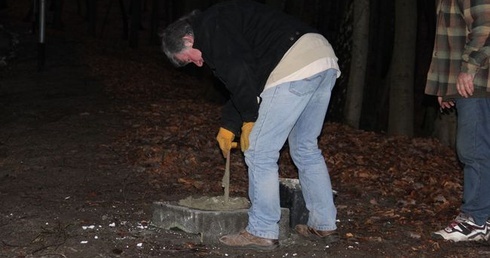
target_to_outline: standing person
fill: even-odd
[[[288,139],[291,157],[298,169],[299,177],[309,214],[307,225],[298,225],[296,231],[305,237],[322,240],[328,243],[338,240],[336,229],[336,209],[334,205],[331,183],[324,157],[316,142],[322,130],[333,86],[340,73],[335,54],[329,42],[314,29],[287,15],[264,5],[250,0],[236,1],[232,0],[215,5],[202,12],[195,11],[171,24],[162,32],[162,48],[167,57],[177,67],[192,63],[200,67],[206,63],[229,90],[232,99],[223,107],[222,124],[216,138],[225,157],[230,150],[235,136],[240,134],[240,143],[248,169],[250,206],[248,225],[242,232],[221,237],[219,241],[226,245],[244,248],[270,250],[278,246],[280,211],[278,164],[281,149]]]
[[[469,241],[488,240],[490,235],[488,219],[490,215],[490,80],[489,76],[490,32],[490,0],[440,0],[438,7],[436,34],[433,56],[427,79],[426,94],[437,95],[441,108],[450,108],[454,106],[457,108],[457,132],[456,147],[458,156],[463,165],[464,178],[463,199],[459,214],[446,228],[433,233],[433,237],[453,241]]]

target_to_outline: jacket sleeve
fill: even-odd
[[[250,39],[246,39],[244,35],[236,21],[232,21],[233,17],[230,15],[219,15],[216,20],[216,24],[212,41],[211,59],[215,67],[215,75],[221,79],[230,93],[231,103],[223,107],[226,109],[223,114],[223,121],[234,121],[235,123],[239,120],[230,116],[234,116],[239,115],[240,122],[239,127],[241,127],[241,122],[253,122],[257,120],[259,105],[257,98],[260,92],[263,87],[260,83],[255,69],[258,67],[254,51],[249,44]],[[236,16],[235,19],[241,19]]]
[[[217,75],[224,81],[227,88],[230,92],[230,96],[231,104],[224,107],[227,108],[235,108],[241,118],[241,122],[253,122],[257,119],[259,106],[257,100],[258,93],[257,84],[258,84],[253,71],[249,64],[239,59],[222,61],[219,65],[227,66],[221,68],[217,66]]]
[[[222,110],[221,126],[226,129],[234,133],[236,137],[240,135],[240,134],[242,122],[240,114],[233,104],[233,103],[230,99],[224,106]]]
[[[462,1],[464,17],[468,30],[467,43],[466,43],[463,55],[462,72],[476,74],[480,68],[487,68],[488,64],[488,59],[490,55],[490,10],[488,7],[490,4],[490,0],[478,0],[474,1]]]

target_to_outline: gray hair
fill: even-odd
[[[176,59],[175,55],[180,53],[187,48],[185,44],[184,36],[195,36],[191,25],[196,15],[200,13],[199,9],[193,11],[167,26],[160,35],[162,39],[161,47],[163,51],[169,60],[173,65],[177,67],[182,67],[188,63]]]

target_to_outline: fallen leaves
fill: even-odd
[[[224,172],[225,161],[215,141],[215,137],[219,127],[220,106],[206,100],[206,83],[202,78],[189,76],[165,66],[159,59],[158,52],[140,53],[137,57],[135,53],[129,53],[127,60],[97,55],[89,56],[94,72],[106,79],[108,93],[115,97],[127,122],[128,130],[114,145],[118,153],[123,153],[140,173],[144,173],[151,188],[162,192],[162,196],[179,194],[222,195],[221,179]],[[371,232],[369,236],[358,236],[373,241],[381,241],[388,234],[396,234],[393,224],[403,225],[410,228],[409,238],[420,239],[426,232],[428,223],[438,226],[452,218],[461,202],[462,184],[462,174],[454,150],[430,138],[414,138],[389,136],[384,134],[352,129],[342,124],[326,122],[319,143],[329,168],[333,186],[340,193],[337,200],[339,218],[349,219],[351,230]],[[248,182],[246,166],[241,152],[236,150],[231,153],[230,195],[247,196]],[[279,162],[280,176],[284,178],[298,178],[297,172],[291,159],[286,145],[282,151]]]

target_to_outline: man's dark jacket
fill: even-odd
[[[317,31],[292,17],[265,5],[249,0],[240,0],[236,1],[227,1],[213,6],[197,15],[191,24],[194,31],[194,48],[199,49],[202,53],[204,60],[218,78],[223,82],[230,93],[231,98],[223,109],[222,126],[238,135],[243,122],[253,122],[257,120],[259,106],[258,97],[262,91],[270,74],[290,47],[304,34]]]

